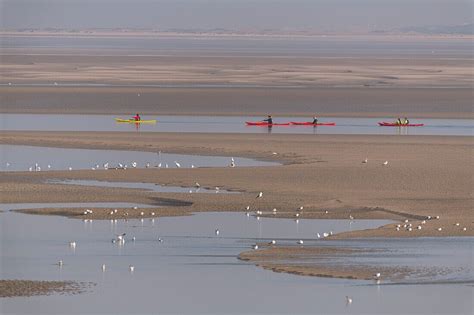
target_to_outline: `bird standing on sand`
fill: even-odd
[[[303,240],[298,240],[297,243],[299,245],[303,245],[304,241],[303,243]]]
[[[361,162],[364,164],[367,164],[368,163],[368,159],[367,158]]]
[[[256,244],[255,244],[251,247],[255,250],[259,249],[258,248],[258,245]]]
[[[181,168],[181,164],[176,161],[174,161],[174,163],[177,168]]]
[[[264,197],[263,196],[263,192],[259,192],[259,193],[256,198],[256,199]]]
[[[388,165],[388,161],[386,161],[382,163],[384,164],[382,165],[387,166]]]
[[[381,273],[375,273],[373,277],[374,277],[375,280],[379,280],[381,277]]]

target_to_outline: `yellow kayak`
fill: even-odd
[[[139,120],[139,121],[132,119],[127,119],[115,118],[115,121],[118,123],[144,123],[155,124],[156,122],[156,120]]]

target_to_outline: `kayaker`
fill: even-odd
[[[404,119],[404,125],[408,125],[409,123],[409,121],[406,116]]]
[[[138,112],[133,118],[135,121],[141,121],[141,118]]]
[[[399,116],[396,122],[397,125],[402,125],[402,122],[400,117]]]
[[[313,116],[313,120],[312,124],[316,125],[318,122],[318,120],[316,116]]]
[[[273,124],[273,120],[271,115],[268,115],[268,118],[263,120],[263,121],[269,123],[267,124],[271,125]]]

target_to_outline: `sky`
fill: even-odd
[[[90,28],[140,28],[165,30],[170,29],[209,29],[222,28],[234,30],[263,30],[267,29],[290,30],[346,31],[357,30],[386,30],[407,26],[444,25],[456,25],[473,22],[474,1],[470,0],[0,0],[0,27],[4,29],[37,28],[85,29]]]

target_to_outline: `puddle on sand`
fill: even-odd
[[[153,192],[174,193],[217,193],[232,194],[236,194],[241,193],[237,191],[233,191],[222,189],[212,189],[196,187],[190,187],[168,186],[151,183],[122,182],[113,182],[90,180],[50,180],[46,183],[58,184],[75,185],[89,186],[106,187],[121,188],[138,189],[145,190]]]
[[[148,165],[152,168],[156,167],[167,168],[177,168],[176,161],[181,168],[202,167],[229,167],[232,161],[231,157],[176,154],[132,151],[104,150],[78,149],[45,147],[12,145],[0,145],[0,152],[1,160],[0,171],[22,171],[35,170],[38,166],[41,171],[54,170],[68,170],[71,166],[72,170],[81,169],[104,169],[104,164],[107,163],[109,168],[114,168],[121,164],[131,169],[136,162],[136,167],[143,168]],[[280,165],[280,163],[255,160],[253,159],[235,157],[234,160],[236,167],[247,166],[273,166]]]
[[[472,313],[472,287],[457,284],[441,285],[422,285],[375,286],[372,282],[295,276],[267,271],[236,258],[240,252],[248,250],[255,242],[273,239],[286,244],[296,244],[296,239],[305,239],[308,246],[327,243],[315,239],[315,233],[331,230],[335,232],[376,227],[389,222],[385,220],[357,220],[351,225],[348,220],[300,220],[298,224],[293,220],[268,218],[256,219],[241,213],[201,213],[185,217],[158,218],[154,223],[146,221],[144,225],[138,225],[132,220],[111,225],[108,221],[95,221],[91,224],[59,217],[44,217],[7,212],[0,215],[2,230],[0,234],[2,270],[2,277],[6,279],[38,279],[91,281],[98,284],[93,290],[76,296],[60,296],[2,299],[2,311],[6,313],[36,313],[38,309],[50,314],[79,313],[242,313],[399,313],[402,306],[409,305],[412,313]],[[427,239],[416,241],[410,248],[419,250],[418,256],[431,257],[441,264],[447,262],[439,257],[449,252],[449,261],[462,265],[473,261],[467,258],[472,251],[472,242],[454,240],[447,243]],[[382,240],[364,241],[336,241],[335,246],[349,246],[378,247],[386,243]],[[111,242],[112,237],[126,232],[127,242],[122,246]],[[401,253],[411,240],[389,240],[399,245]],[[402,263],[407,260],[401,255],[394,256],[393,263]],[[345,295],[351,296],[354,302],[347,307]],[[74,250],[67,245],[72,240],[78,244]],[[55,263],[60,259],[65,262],[61,269]],[[136,268],[131,274],[129,267],[132,263]],[[106,271],[102,272],[101,265],[106,263]],[[450,251],[455,242],[458,250]],[[220,229],[220,234],[216,236],[215,229]],[[134,235],[137,241],[130,241]],[[418,255],[413,255],[414,263]]]

